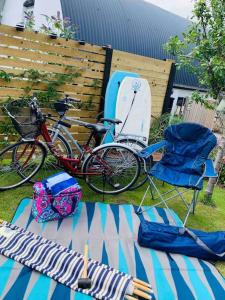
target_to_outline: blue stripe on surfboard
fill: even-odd
[[[172,275],[176,289],[178,299],[187,300],[195,300],[195,298],[187,284],[184,279],[179,269],[177,264],[170,254],[168,253],[167,255],[171,270]]]
[[[14,299],[19,300],[23,300],[26,290],[27,287],[33,270],[26,266],[24,266],[18,276],[16,280],[6,295],[5,294],[4,300],[10,300]]]
[[[199,263],[203,269],[205,276],[207,280],[214,295],[215,299],[225,299],[225,291],[223,287],[222,287],[220,283],[212,272],[211,270],[204,261],[200,260],[199,259]]]
[[[133,224],[133,220],[131,208],[131,205],[122,205],[122,207],[125,213],[127,222],[132,233],[134,232]]]
[[[28,300],[41,300],[48,299],[48,296],[51,282],[51,278],[43,275],[40,275],[38,279],[34,285],[27,299]]]
[[[201,299],[208,300],[212,300],[212,298],[206,287],[199,276],[194,265],[192,263],[190,259],[186,256],[182,255],[182,257],[186,265],[187,272],[191,282],[193,288],[196,296],[196,300],[203,300]]]
[[[162,265],[157,255],[155,250],[151,249],[150,250],[150,255],[152,260],[154,272],[154,278],[155,276],[157,295],[157,299],[164,300],[172,300],[177,299],[177,298],[172,289],[168,281],[166,276]]]
[[[88,233],[90,230],[91,224],[93,219],[95,208],[95,203],[93,202],[87,202],[85,203],[86,205],[87,216],[88,224]]]
[[[126,259],[126,256],[125,255],[120,241],[118,241],[118,245],[119,261],[119,271],[123,272],[127,274],[129,274],[129,271]]]
[[[81,213],[83,205],[83,202],[79,202],[78,205],[78,207],[76,213],[73,217],[73,222],[72,227],[73,231],[74,231],[77,225],[80,218]]]
[[[23,199],[19,205],[13,218],[11,222],[12,224],[16,223],[16,222],[19,218],[24,212],[26,207],[30,204],[31,199],[27,198],[25,199]]]
[[[107,207],[104,203],[100,203],[99,201],[98,206],[100,211],[101,223],[103,232],[105,232],[106,223],[107,215]]]
[[[0,290],[0,297],[4,291],[6,285],[10,276],[10,274],[12,270],[15,263],[15,261],[11,259],[7,259],[1,266],[0,268],[1,270]]]
[[[127,76],[137,78],[141,77],[138,74],[130,72],[119,71],[115,71],[111,76],[107,86],[105,97],[104,118],[112,118],[112,119],[116,117],[116,104],[119,87],[119,83]],[[113,141],[112,137],[110,133],[108,133],[104,139],[104,143],[108,143]],[[114,137],[114,125],[111,131],[111,132]],[[107,122],[105,122],[105,125],[107,125]]]

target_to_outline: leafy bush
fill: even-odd
[[[225,187],[225,164],[223,164],[221,168],[221,170],[219,174],[218,182]]]
[[[171,118],[171,115],[168,113],[164,113],[166,114],[163,114],[159,117],[158,118],[154,117],[152,118],[154,119],[151,125],[150,132],[149,140],[149,144],[153,144],[158,142],[163,139],[163,134],[165,129],[170,125],[179,123],[183,121],[181,117],[175,116]]]
[[[59,11],[58,11],[56,16],[53,16],[43,15],[45,18],[46,24],[42,24],[41,29],[41,31],[47,34],[55,33],[58,36],[64,38],[68,40],[70,39],[74,39],[78,29],[78,26],[72,24],[70,18],[66,17],[63,19],[61,18],[60,13]]]

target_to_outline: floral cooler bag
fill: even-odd
[[[48,190],[43,182],[36,182],[33,187],[34,191],[33,196],[32,213],[34,217],[37,222],[43,222],[60,219],[75,214],[78,204],[81,199],[82,195],[81,189],[78,183],[69,187],[65,189],[61,192],[56,195],[53,195],[50,190]]]

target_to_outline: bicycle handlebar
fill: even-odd
[[[74,98],[69,98],[69,95],[65,95],[67,96],[63,99],[59,101],[61,101],[65,103],[73,102],[74,103],[78,103],[82,100]]]

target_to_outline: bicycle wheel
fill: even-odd
[[[140,141],[130,138],[120,138],[122,139],[118,139],[117,142],[128,146],[137,152],[138,152],[146,148],[146,145]],[[136,182],[128,189],[133,190],[134,190],[142,186],[148,179],[144,167],[144,162],[142,158],[139,158],[141,167],[140,174]],[[147,163],[147,167],[148,171],[152,166],[153,162],[152,156],[148,159]]]
[[[86,182],[91,189],[99,193],[112,194],[117,194],[122,192],[128,189],[137,179],[139,175],[140,169],[140,162],[135,152],[131,149],[125,146],[113,143],[113,144],[104,145],[97,147],[85,161],[83,168],[83,172],[86,173],[85,178]]]
[[[11,145],[4,149],[0,153],[0,190],[6,190],[18,187],[19,186],[28,181],[31,177],[35,175],[41,167],[44,161],[46,155],[46,151],[45,147],[41,143],[33,141],[20,141],[15,144]]]
[[[40,181],[62,170],[63,166],[59,164],[61,163],[59,161],[49,150],[42,166],[39,171],[35,174],[30,181],[31,182],[33,183],[37,181]],[[59,151],[63,157],[66,157],[71,158],[72,156],[72,150],[69,143],[65,139],[62,134],[58,133],[53,141],[54,146],[56,147],[57,151]],[[55,131],[52,129],[47,129],[50,134],[51,138],[53,138]],[[41,136],[40,139],[42,141]]]
[[[36,174],[30,179],[29,180],[30,183],[35,183],[36,181],[40,181],[54,174],[62,169],[62,167],[56,157],[49,151],[47,151],[47,154],[44,162],[42,166]],[[72,157],[72,152],[71,148],[69,144],[62,135],[58,133],[55,138],[53,143],[56,147],[59,152],[62,153],[62,156],[70,158]],[[48,129],[49,135],[53,138],[54,134],[56,134],[54,130],[55,129]],[[37,138],[39,139],[38,140],[44,143],[41,136]],[[16,156],[17,150],[15,147],[14,151],[14,155]],[[21,173],[21,176],[27,177]]]

